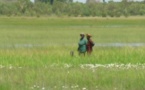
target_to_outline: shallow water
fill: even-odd
[[[77,46],[77,42],[76,44],[10,44],[0,45],[0,48],[36,48],[34,47],[38,48],[36,47],[42,47],[57,46]],[[145,43],[95,43],[95,47],[141,47],[145,46]]]
[[[138,47],[145,46],[145,43],[98,43],[96,44],[95,45],[95,46],[104,47],[127,47],[125,46]]]

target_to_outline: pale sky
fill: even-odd
[[[86,2],[86,0],[73,0],[74,2],[82,2],[82,3],[85,3]],[[113,1],[122,1],[122,0],[113,0]],[[134,0],[134,1],[143,1],[143,0]],[[110,1],[110,0],[105,0],[107,2]],[[30,0],[31,1],[34,2],[34,0]],[[100,0],[100,1],[103,1],[103,0]],[[112,0],[111,0],[112,1]]]
[[[29,1],[34,2],[36,0],[31,0]]]
[[[74,0],[74,2],[78,2],[76,1],[81,2],[85,3],[87,1],[85,0]],[[110,1],[114,1],[118,2],[119,1],[123,1],[121,0],[105,0],[106,2]],[[133,0],[136,1],[144,1],[142,0]],[[102,1],[104,0],[99,0]]]

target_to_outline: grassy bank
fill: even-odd
[[[96,43],[100,43],[119,42],[125,42],[123,43],[132,42],[144,42],[145,34],[144,36],[145,21],[144,17],[137,19],[139,18],[92,18],[88,19],[84,18],[38,18],[28,18],[24,17],[26,18],[0,18],[0,40],[0,44],[46,44],[53,45],[72,44],[76,44],[78,41],[79,37],[79,33],[83,32],[85,33],[89,33],[93,35],[93,38]]]

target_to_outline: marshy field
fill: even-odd
[[[80,17],[76,18],[70,17],[41,17],[37,18],[33,17],[0,17],[0,90],[145,90],[145,17],[143,16],[141,17],[137,16],[135,17],[106,18],[96,17]],[[79,34],[83,32],[91,34],[93,36],[92,39],[95,43],[92,55],[88,56],[79,56],[77,51],[78,43],[80,37]],[[72,50],[74,52],[74,56],[69,55]]]

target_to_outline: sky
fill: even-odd
[[[29,1],[34,2],[36,0],[31,0]]]
[[[80,2],[85,3],[87,1],[85,0],[72,0],[75,2]],[[115,1],[123,1],[121,0],[112,0]],[[144,1],[142,0],[133,0],[136,1]],[[33,0],[29,0],[33,2],[35,1]],[[111,0],[105,0],[107,2]],[[104,0],[100,0],[102,1]]]
[[[77,2],[78,1],[79,2],[85,3],[86,2],[86,0],[74,0],[74,2]],[[118,1],[122,1],[122,0],[113,0],[114,1],[118,2]],[[134,0],[134,1],[143,1],[143,0]],[[107,2],[110,1],[110,0],[105,0]],[[103,0],[100,1],[103,1]],[[111,0],[112,1],[112,0]]]

